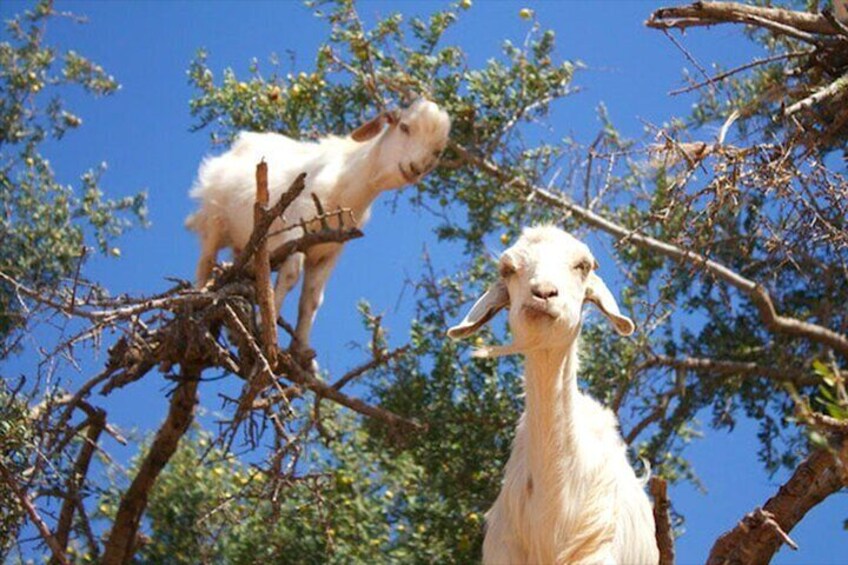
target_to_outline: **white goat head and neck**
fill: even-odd
[[[548,226],[525,229],[518,242],[502,254],[499,265],[500,277],[473,306],[463,321],[447,333],[454,339],[470,336],[502,309],[508,308],[513,344],[479,349],[477,356],[494,356],[518,353],[525,355],[526,408],[518,426],[500,494],[487,515],[487,529],[483,550],[483,563],[657,563],[658,559],[651,508],[641,482],[626,459],[626,451],[614,414],[577,389],[578,339],[582,322],[582,306],[588,302],[597,305],[619,334],[628,335],[634,331],[633,321],[622,315],[612,295],[595,271],[597,263],[586,245],[560,229]]]
[[[416,182],[434,168],[448,141],[450,118],[435,102],[420,98],[407,109],[382,113],[358,128],[347,137],[328,136],[315,142],[298,141],[276,133],[241,132],[227,153],[205,159],[201,165],[191,195],[200,201],[200,210],[187,219],[186,226],[200,234],[202,248],[196,276],[198,286],[203,286],[209,279],[219,251],[230,246],[237,253],[248,243],[253,226],[253,205],[255,197],[255,166],[262,158],[268,162],[270,201],[275,203],[299,174],[306,172],[306,189],[286,210],[284,219],[275,220],[269,231],[268,245],[271,250],[300,235],[299,231],[281,229],[313,218],[316,212],[312,197],[313,193],[327,210],[350,209],[359,228],[367,222],[372,204],[381,192]],[[293,345],[302,352],[310,352],[310,335],[315,315],[323,300],[325,286],[341,251],[341,244],[322,244],[291,256],[279,267],[275,291],[275,302],[278,312],[286,295],[295,285],[303,272],[303,284]]]

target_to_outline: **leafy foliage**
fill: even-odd
[[[845,418],[844,359],[820,342],[778,332],[766,324],[751,296],[704,269],[704,261],[672,261],[635,241],[634,233],[704,256],[767,290],[778,313],[845,333],[846,271],[845,178],[827,166],[827,154],[843,142],[836,136],[814,151],[789,122],[765,122],[780,102],[769,96],[778,85],[786,97],[814,88],[819,78],[786,77],[764,66],[740,84],[706,92],[692,115],[652,129],[658,142],[645,148],[621,136],[600,105],[601,132],[588,146],[558,137],[535,124],[578,89],[572,83],[582,64],[558,59],[554,33],[543,29],[529,8],[520,13],[530,29],[524,43],[504,42],[499,55],[472,69],[463,50],[448,42],[472,4],[464,0],[419,18],[392,13],[368,23],[348,0],[308,3],[329,24],[329,36],[308,68],[285,73],[273,55],[270,74],[255,60],[245,77],[227,69],[217,78],[203,49],[189,68],[195,128],[208,131],[214,144],[228,141],[241,129],[276,131],[301,139],[346,132],[379,110],[424,95],[444,106],[454,120],[450,144],[437,171],[427,176],[410,198],[441,220],[436,234],[465,248],[461,274],[445,278],[430,265],[416,286],[417,302],[406,354],[358,379],[359,392],[386,409],[427,424],[419,434],[403,434],[378,422],[351,417],[294,390],[291,404],[274,413],[280,437],[295,434],[287,446],[259,447],[267,436],[248,425],[254,450],[236,459],[224,438],[199,430],[183,444],[152,490],[137,562],[355,562],[398,561],[466,563],[479,557],[482,515],[494,499],[522,403],[519,360],[470,360],[469,347],[504,339],[505,329],[497,323],[472,344],[446,341],[444,329],[496,274],[484,251],[493,241],[509,242],[524,225],[550,221],[579,232],[592,213],[623,228],[609,254],[628,282],[620,303],[642,328],[632,341],[622,341],[589,319],[583,332],[582,385],[618,413],[626,439],[663,477],[698,481],[686,458],[685,445],[699,434],[697,419],[707,414],[711,427],[731,430],[742,413],[760,423],[761,457],[768,470],[793,464],[813,446],[829,441],[796,426],[799,405],[812,417]],[[12,25],[17,43],[2,44],[8,135],[24,136],[0,145],[15,148],[3,177],[9,209],[0,269],[36,286],[74,273],[86,235],[107,253],[128,211],[143,219],[143,199],[103,201],[95,172],[82,179],[82,196],[57,184],[37,144],[80,124],[57,104],[33,115],[11,102],[31,99],[49,84],[81,84],[97,95],[113,91],[114,83],[103,70],[74,54],[67,54],[62,72],[52,74],[53,51],[41,47],[41,23],[51,12],[50,4],[39,4],[37,10]],[[117,479],[98,503],[97,516],[108,528],[126,485]],[[723,122],[738,109],[741,137],[702,141],[707,126]],[[363,305],[363,319],[376,351],[389,349],[376,317]],[[231,338],[232,351],[214,354],[233,363],[244,348]],[[755,32],[775,54],[789,45]],[[3,309],[6,332],[17,323],[10,305]],[[192,330],[190,315],[171,321]],[[126,358],[143,355],[124,342]],[[250,305],[242,301],[238,311],[248,320]],[[77,546],[81,560],[96,557]]]
[[[4,476],[8,475],[14,477],[18,477],[25,467],[31,450],[32,431],[27,416],[28,411],[26,405],[17,398],[13,391],[9,391],[5,382],[0,382],[0,464]],[[13,545],[25,517],[24,510],[16,494],[6,482],[2,481],[0,485],[0,559],[4,557]]]
[[[95,96],[107,96],[117,91],[119,85],[105,70],[74,51],[63,51],[45,43],[44,34],[47,22],[56,15],[50,1],[40,1],[29,11],[6,22],[9,40],[0,43],[0,209],[0,271],[34,287],[54,283],[61,278],[74,276],[87,256],[92,245],[101,253],[119,255],[119,250],[110,243],[129,226],[132,218],[144,222],[146,216],[145,197],[143,193],[115,200],[105,198],[99,183],[105,164],[83,173],[77,189],[60,182],[43,151],[44,142],[61,139],[82,125],[82,119],[65,106],[59,93],[69,87],[76,86]],[[25,323],[7,283],[1,282],[0,290],[0,359],[6,356],[15,344],[13,330]]]

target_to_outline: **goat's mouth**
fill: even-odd
[[[534,302],[528,302],[524,304],[522,310],[527,317],[532,320],[543,320],[541,319],[553,320],[559,317],[559,316],[555,310],[551,306],[546,303],[532,301]]]
[[[402,164],[398,164],[398,168],[401,174],[406,181],[410,183],[416,182],[424,173],[416,167],[414,163],[409,163],[409,171],[405,170]]]

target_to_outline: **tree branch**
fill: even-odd
[[[263,215],[261,223],[255,223],[250,239],[229,270],[218,280],[217,287],[230,281],[242,271],[257,249],[260,242],[264,240],[271,225],[276,218],[281,216],[288,207],[302,192],[305,188],[305,173],[301,173],[292,183],[285,193],[283,193],[277,203]]]
[[[658,366],[663,366],[700,372],[715,373],[721,375],[735,374],[746,375],[754,374],[764,376],[777,382],[790,382],[798,386],[808,386],[818,384],[821,379],[788,367],[780,368],[763,366],[753,362],[732,361],[690,357],[680,358],[674,358],[661,355],[652,355],[637,369],[643,369]]]
[[[264,354],[269,363],[273,364],[276,353],[277,345],[276,317],[274,295],[271,286],[269,255],[267,239],[263,237],[259,239],[254,260],[256,301],[259,307],[261,323],[261,341]],[[268,185],[268,165],[263,159],[256,167],[256,201],[254,205],[254,226],[259,226],[265,223],[269,226],[274,217],[266,209],[269,200]]]
[[[802,462],[791,477],[765,505],[746,516],[736,527],[719,537],[711,551],[707,563],[711,565],[754,563],[768,563],[782,544],[790,541],[787,534],[809,511],[827,497],[848,485],[848,471],[839,459],[848,460],[848,436],[842,436],[836,450],[818,449]]]
[[[193,419],[201,368],[192,366],[183,366],[181,380],[173,394],[166,420],[158,431],[129,488],[122,497],[114,523],[105,547],[102,563],[109,565],[119,565],[129,562],[134,552],[136,537],[142,515],[146,507],[150,490],[161,472],[174,454],[181,439],[188,429]]]
[[[11,475],[6,467],[0,461],[0,474],[3,480],[16,496],[23,507],[42,538],[50,549],[52,553],[53,559],[62,565],[68,565],[68,561],[65,557],[63,548],[59,544],[55,538],[50,532],[48,527],[27,495],[18,483],[15,477]]]
[[[659,565],[674,565],[674,536],[669,513],[670,509],[670,503],[667,492],[667,481],[660,477],[651,477],[648,484],[650,493],[654,500],[653,513],[656,529],[655,535],[660,556]]]
[[[848,73],[841,76],[825,87],[815,92],[809,96],[791,105],[784,110],[784,116],[790,116],[802,110],[808,109],[828,99],[848,92]]]
[[[317,378],[311,373],[302,368],[294,358],[288,353],[284,351],[279,357],[277,373],[284,373],[290,381],[309,389],[321,397],[329,399],[362,414],[382,421],[392,427],[393,431],[406,430],[419,431],[424,429],[423,425],[415,421],[403,418],[385,409],[370,405],[358,399],[347,396],[329,384]]]
[[[724,23],[740,23],[764,26],[768,24],[778,28],[775,30],[790,28],[803,33],[806,41],[811,39],[809,34],[836,35],[841,33],[822,15],[777,8],[763,7],[730,2],[695,2],[689,5],[664,8],[654,11],[645,23],[646,26],[657,29],[667,29],[674,28],[685,29],[689,27],[706,26]]]
[[[106,414],[104,410],[95,407],[89,418],[89,422],[87,432],[72,471],[67,480],[65,498],[62,505],[56,529],[56,540],[63,553],[67,548],[75,509],[83,508],[79,496],[79,492],[86,479],[91,461],[96,450],[99,437],[106,425]]]
[[[546,189],[534,186],[512,178],[492,163],[483,158],[473,154],[463,147],[454,144],[455,149],[467,161],[475,165],[482,171],[504,182],[509,182],[546,204],[567,212],[587,224],[619,238],[620,243],[627,243],[655,251],[667,257],[702,268],[718,278],[745,293],[755,305],[765,326],[772,332],[803,337],[828,346],[848,358],[848,337],[823,326],[783,316],[777,314],[769,294],[762,285],[744,277],[729,268],[690,250],[684,250],[677,246],[651,237],[625,227]]]

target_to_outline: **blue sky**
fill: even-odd
[[[213,70],[231,67],[243,76],[253,57],[265,64],[270,53],[294,53],[294,71],[309,70],[316,47],[326,35],[326,25],[297,2],[57,2],[57,8],[89,17],[86,26],[55,19],[48,32],[49,41],[76,50],[104,66],[123,85],[117,95],[96,101],[73,91],[68,96],[69,106],[83,118],[84,126],[47,152],[60,178],[71,184],[86,169],[104,161],[110,166],[102,182],[109,195],[118,196],[148,190],[151,228],[135,231],[120,240],[122,258],[93,260],[88,274],[116,293],[153,293],[171,285],[164,277],[192,278],[198,250],[196,238],[182,227],[193,206],[187,194],[201,158],[211,150],[207,132],[192,133],[188,102],[193,93],[187,84],[186,70],[197,49],[206,47]],[[688,112],[693,97],[668,97],[667,92],[679,85],[686,59],[660,32],[646,29],[641,23],[660,2],[525,2],[477,0],[448,40],[467,49],[473,67],[498,54],[502,39],[522,40],[530,24],[517,16],[520,9],[531,6],[544,26],[556,30],[559,56],[584,61],[590,69],[578,74],[576,82],[584,91],[558,105],[550,125],[557,135],[589,143],[599,127],[594,108],[602,101],[624,135],[640,137],[644,121],[658,123]],[[459,250],[435,241],[432,231],[436,221],[425,212],[412,209],[402,195],[393,213],[389,197],[377,202],[364,238],[349,244],[332,278],[313,335],[323,368],[338,373],[362,358],[349,344],[365,337],[356,314],[357,301],[369,300],[375,311],[385,313],[393,344],[404,342],[414,300],[403,281],[421,273],[421,255],[426,247],[438,272],[450,272],[459,257]],[[731,434],[709,431],[687,451],[708,492],[703,494],[684,484],[670,491],[675,507],[687,517],[686,534],[677,541],[679,563],[702,563],[716,537],[773,494],[786,475],[768,478],[756,458],[756,428],[744,421]],[[781,550],[775,563],[836,563],[848,553],[848,534],[841,529],[848,509],[842,493],[816,508],[792,534],[801,551]],[[164,414],[166,382],[153,373],[143,381],[113,395],[106,403],[111,418],[126,429],[153,430]],[[716,61],[727,67],[761,54],[734,27],[690,31],[684,42],[704,65]],[[396,10],[406,15],[427,13],[443,2],[359,1],[359,10],[366,18]],[[30,372],[38,359],[32,354],[3,368],[6,376]],[[102,353],[78,375],[65,368],[67,380],[80,383],[106,355]],[[3,20],[29,4],[8,0],[0,3]],[[219,407],[212,391],[201,390],[201,404],[213,410]],[[615,295],[621,290],[614,271],[605,274]],[[40,335],[34,335],[28,345],[36,346]],[[285,308],[292,320],[292,299]]]

